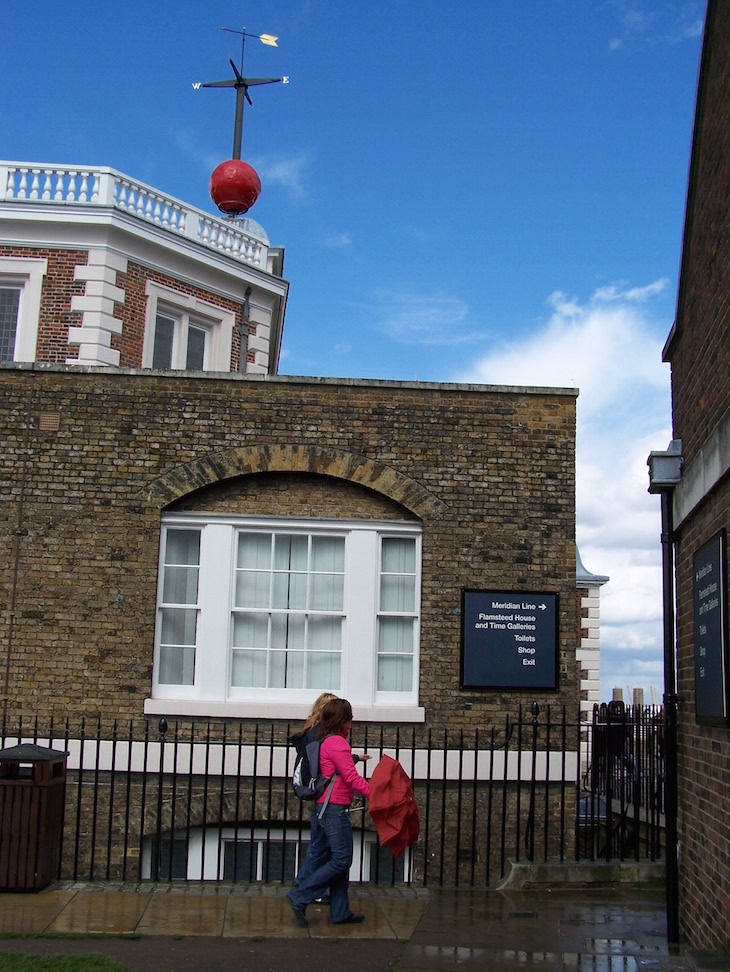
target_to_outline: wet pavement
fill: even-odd
[[[297,927],[285,898],[286,886],[147,884],[57,885],[36,894],[0,894],[0,970],[3,953],[11,951],[42,955],[103,953],[140,972],[176,972],[214,970],[221,972],[285,972],[338,965],[350,972],[441,972],[448,970],[577,970],[581,972],[649,972],[730,972],[730,956],[667,947],[664,890],[654,887],[549,887],[497,890],[352,887],[351,908],[366,915],[361,925],[332,926],[326,906],[312,905],[307,909],[308,928]]]

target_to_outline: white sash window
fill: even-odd
[[[229,704],[246,702],[311,703],[322,690],[344,695],[357,707],[418,707],[421,530],[418,523],[213,517],[181,514],[164,517],[161,539],[153,698],[206,701]]]

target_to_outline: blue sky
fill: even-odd
[[[23,161],[107,165],[209,212],[208,179],[213,167],[231,155],[234,97],[232,90],[194,90],[193,83],[230,77],[229,57],[240,59],[240,39],[220,27],[279,35],[277,49],[246,40],[245,75],[290,77],[290,83],[251,89],[254,105],[245,112],[242,156],[258,170],[264,188],[251,216],[264,226],[272,242],[286,247],[285,275],[291,282],[281,373],[578,387],[577,540],[587,569],[612,577],[602,592],[602,699],[616,686],[662,687],[659,501],[647,494],[646,456],[670,440],[669,368],[661,363],[661,349],[673,320],[704,2],[698,0],[414,0],[235,2],[171,0],[60,4],[39,0],[31,17],[16,17],[0,39],[0,158]]]

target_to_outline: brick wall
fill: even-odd
[[[43,281],[36,360],[43,363],[63,363],[78,356],[77,348],[68,344],[69,327],[81,325],[81,313],[71,311],[71,298],[84,295],[85,281],[74,279],[75,266],[88,264],[88,252],[84,250],[12,245],[0,245],[0,256],[44,258],[48,260],[48,270]],[[236,322],[232,339],[230,370],[238,371],[240,356],[240,342],[239,327],[242,313],[240,303],[142,266],[130,260],[126,273],[117,273],[117,286],[124,291],[125,303],[116,305],[114,313],[123,323],[122,334],[112,336],[111,347],[120,352],[120,367],[136,368],[141,366],[144,341],[147,301],[145,288],[148,280],[181,294],[190,295],[235,314]],[[250,324],[249,333],[255,333],[255,324]],[[253,352],[248,357],[253,360]]]
[[[241,305],[235,301],[218,296],[210,291],[173,278],[130,261],[126,274],[118,274],[118,286],[125,291],[125,303],[118,307],[115,313],[123,322],[122,334],[113,338],[112,346],[120,351],[120,367],[138,368],[142,361],[147,303],[146,284],[148,280],[181,294],[192,296],[237,315],[233,336],[230,369],[237,372],[239,366],[240,346],[239,326],[241,318]]]
[[[682,439],[685,459],[689,463],[730,405],[730,247],[728,243],[729,222],[728,218],[730,174],[730,97],[730,5],[719,2],[710,5],[704,55],[702,95],[698,103],[695,124],[695,146],[701,145],[701,151],[695,151],[692,163],[677,318],[676,335],[669,349],[672,368],[672,405],[675,436]]]
[[[324,379],[162,376],[141,372],[109,372],[7,365],[0,368],[1,524],[6,555],[0,566],[0,590],[6,623],[15,585],[15,613],[11,639],[3,638],[2,657],[9,662],[8,712],[141,718],[151,685],[160,514],[164,508],[375,518],[421,519],[423,528],[421,669],[420,698],[430,724],[465,728],[492,721],[535,697],[498,692],[464,693],[459,688],[461,587],[558,591],[560,596],[559,691],[536,696],[542,708],[553,703],[578,712],[578,684],[575,592],[574,489],[575,397],[542,391],[518,392],[455,386],[339,381]],[[39,415],[58,415],[58,431],[40,429]]]
[[[696,551],[723,526],[730,529],[730,485],[726,482],[723,488],[714,493],[695,517],[683,528],[677,546],[677,688],[679,699],[678,726],[680,879],[680,918],[683,937],[699,948],[718,948],[730,946],[728,919],[730,912],[730,815],[725,811],[730,802],[730,730],[722,728],[697,725],[695,719],[695,690],[693,612],[693,557]]]
[[[728,193],[730,174],[730,4],[712,1],[708,6],[708,12],[688,200],[676,333],[667,349],[672,368],[672,398],[674,435],[683,441],[683,452],[689,468],[730,407],[730,204]],[[677,623],[678,754],[680,926],[683,939],[697,949],[730,948],[730,817],[726,811],[730,798],[730,729],[697,725],[695,709],[693,608],[693,556],[722,527],[730,529],[730,484],[726,475],[707,493],[691,514],[678,525],[676,547]]]
[[[0,244],[0,257],[46,258],[48,266],[43,282],[36,355],[36,360],[49,363],[65,363],[68,357],[76,357],[76,349],[68,345],[68,328],[80,324],[80,314],[71,312],[71,297],[84,294],[84,281],[74,281],[74,268],[87,263],[88,254],[86,250],[73,250]]]

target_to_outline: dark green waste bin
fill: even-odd
[[[55,877],[58,869],[65,801],[66,753],[29,743],[22,744],[0,750],[0,891],[37,891],[47,886]]]

